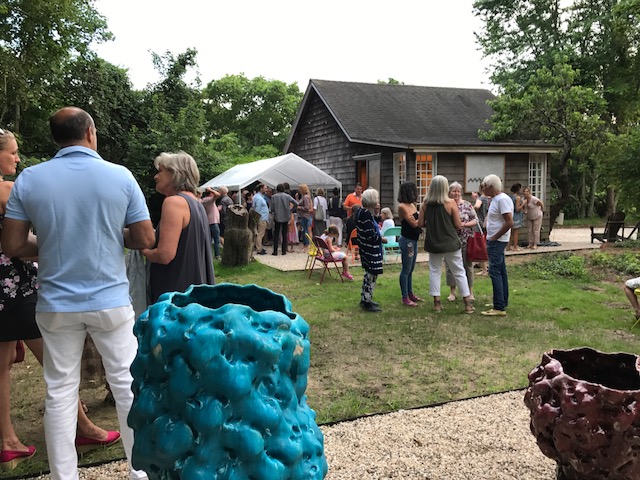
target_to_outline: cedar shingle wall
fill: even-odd
[[[343,196],[353,190],[355,182],[355,166],[352,160],[353,149],[335,121],[315,93],[313,93],[301,118],[288,151],[295,153],[333,177],[343,184]]]

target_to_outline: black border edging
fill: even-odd
[[[331,421],[317,425],[321,427],[327,426],[328,427],[343,423],[350,423],[355,421],[361,419],[385,415],[402,411],[409,411],[421,409],[428,409],[465,401],[477,399],[497,395],[521,391],[524,391],[527,387],[525,386],[504,391],[488,393],[464,398],[440,402],[432,404],[411,407],[381,412],[376,412],[348,418],[340,420]]]
[[[19,480],[23,479],[36,478],[40,476],[50,474],[50,470],[44,470],[37,473],[33,473],[23,474],[18,476],[6,477],[1,477],[0,480]],[[110,463],[126,460],[126,457],[112,458],[107,460],[103,460],[89,463],[77,466],[79,469],[86,468],[94,467],[104,465]]]

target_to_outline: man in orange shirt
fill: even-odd
[[[362,192],[363,188],[361,183],[357,183],[354,192],[349,194],[345,199],[343,203],[343,207],[347,213],[347,216],[351,216],[352,212],[352,207],[355,205],[361,205]]]

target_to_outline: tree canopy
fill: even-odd
[[[491,60],[491,81],[499,87],[500,95],[493,104],[496,114],[491,120],[494,131],[488,135],[498,138],[526,138],[533,133],[539,139],[562,144],[562,151],[553,159],[552,172],[559,197],[554,214],[561,208],[573,208],[579,213],[587,213],[595,198],[606,187],[622,190],[629,187],[609,168],[605,168],[605,150],[612,156],[621,150],[606,147],[609,142],[619,143],[615,137],[637,131],[640,108],[640,59],[637,54],[640,43],[640,0],[577,0],[570,2],[555,0],[476,0],[473,11],[484,23],[477,37],[485,56]],[[609,209],[615,208],[615,195],[609,195]]]
[[[8,0],[0,4],[0,90],[0,126],[14,131],[18,135],[21,152],[27,158],[20,165],[26,166],[51,157],[57,149],[51,140],[47,122],[51,113],[65,105],[75,105],[88,111],[95,120],[99,135],[98,150],[105,159],[126,165],[133,173],[149,196],[153,191],[153,160],[160,152],[184,150],[197,160],[203,182],[236,164],[278,155],[286,140],[302,96],[297,85],[258,77],[250,80],[243,75],[230,75],[210,82],[203,89],[198,75],[187,81],[197,69],[197,51],[191,48],[181,53],[151,53],[150,59],[162,79],[140,91],[133,89],[127,72],[98,57],[91,49],[91,45],[112,39],[106,20],[94,9],[92,0]]]

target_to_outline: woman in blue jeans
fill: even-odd
[[[398,212],[401,222],[401,236],[398,242],[401,251],[402,269],[399,278],[403,304],[410,307],[416,307],[418,303],[424,300],[414,294],[412,286],[412,275],[416,263],[417,253],[417,242],[422,231],[418,226],[418,212],[415,203],[417,200],[417,189],[415,184],[411,182],[405,182],[400,187],[399,195],[398,199],[399,203]]]

